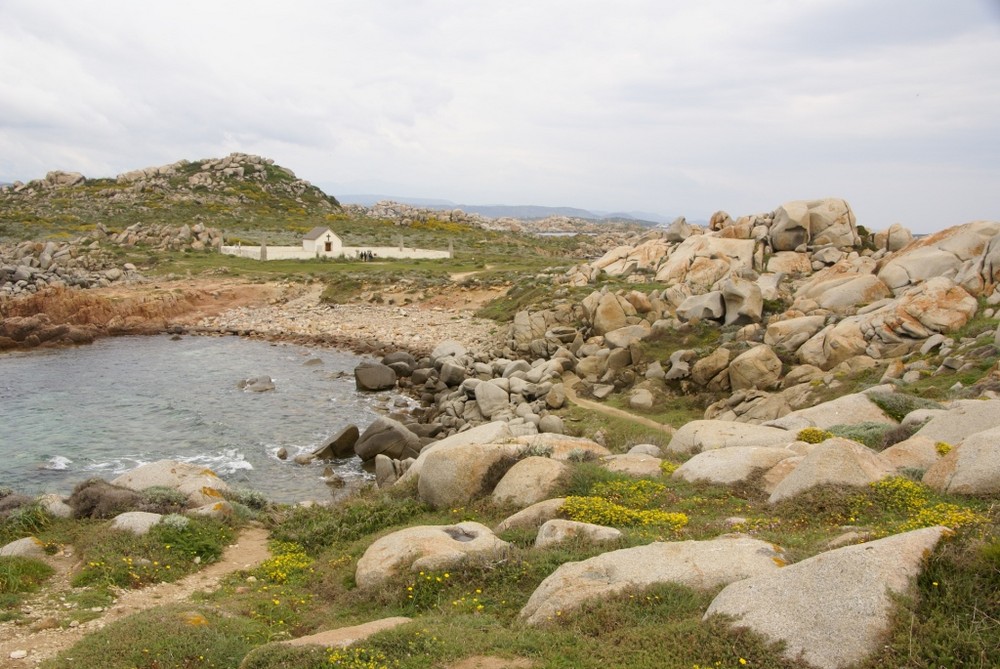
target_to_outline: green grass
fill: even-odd
[[[26,595],[35,591],[50,577],[54,574],[54,570],[50,566],[38,559],[16,556],[0,556],[0,621],[17,619],[19,615],[16,609]]]

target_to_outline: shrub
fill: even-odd
[[[678,531],[688,524],[687,514],[662,511],[657,509],[633,509],[607,500],[600,497],[566,497],[561,510],[570,520],[614,527],[653,526]]]
[[[907,414],[917,409],[942,409],[942,405],[935,401],[899,392],[873,392],[868,394],[869,400],[880,408],[888,415],[896,421],[901,422]]]
[[[0,546],[11,541],[29,536],[36,535],[49,526],[52,521],[52,516],[40,505],[34,504],[19,507],[10,512],[6,518],[0,519]]]
[[[846,438],[861,443],[874,450],[880,450],[884,447],[884,435],[895,427],[891,424],[869,421],[848,425],[837,425],[829,427],[829,433],[834,436]]]
[[[125,488],[113,485],[101,479],[89,479],[77,485],[74,489],[68,501],[68,505],[73,508],[75,518],[111,518],[121,513],[134,510],[142,504],[142,496],[138,493]]]
[[[831,432],[815,427],[810,427],[800,430],[795,437],[800,441],[812,444],[817,444],[822,442],[835,436]]]
[[[290,580],[296,580],[303,575],[312,571],[313,560],[306,553],[304,547],[291,542],[271,541],[270,546],[272,556],[253,571],[253,575],[274,584],[284,584]]]
[[[258,491],[249,488],[241,487],[231,487],[223,491],[223,497],[231,502],[242,505],[256,511],[261,511],[266,509],[270,506],[270,502],[264,494]]]
[[[42,561],[31,558],[16,556],[0,556],[0,594],[19,594],[34,591],[37,587],[54,573],[53,569]]]
[[[309,555],[315,555],[323,549],[339,542],[353,541],[362,537],[403,523],[427,509],[420,501],[410,498],[397,499],[387,494],[381,494],[371,497],[356,497],[339,507],[297,507],[287,514],[276,518],[276,525],[272,531],[272,539],[299,544]]]
[[[172,488],[158,486],[154,486],[141,491],[142,501],[140,507],[142,511],[164,514],[170,514],[182,511],[188,506],[188,497],[183,493]]]

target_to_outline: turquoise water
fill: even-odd
[[[363,430],[378,415],[374,408],[387,396],[356,393],[352,370],[361,359],[350,353],[267,343],[231,337],[183,337],[177,340],[165,336],[106,338],[90,346],[0,355],[0,485],[31,494],[50,492],[69,493],[77,482],[96,476],[109,479],[140,464],[170,458],[209,466],[228,482],[262,491],[272,500],[290,502],[306,499],[330,499],[330,492],[321,479],[323,465],[300,466],[290,462],[296,453],[306,452],[350,422]],[[272,377],[277,388],[261,394],[238,389],[239,380],[264,375]],[[367,477],[356,458],[333,464],[337,473],[347,480]],[[290,461],[279,461],[275,452],[286,447]],[[318,358],[323,364],[305,363]]]

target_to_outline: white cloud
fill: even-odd
[[[803,0],[660,2],[652,0],[477,3],[441,0],[402,3],[233,1],[148,3],[11,0],[0,5],[0,181],[34,178],[51,169],[76,169],[93,176],[239,150],[267,155],[316,183],[384,185],[392,192],[465,202],[561,204],[612,210],[642,209],[701,218],[722,207],[735,215],[771,209],[787,199],[830,195],[847,198],[870,227],[898,220],[922,232],[974,218],[998,218],[1000,103],[1000,15],[989,0],[961,0],[944,6],[930,0]]]

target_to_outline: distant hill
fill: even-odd
[[[458,209],[467,213],[474,213],[491,218],[512,218],[524,220],[532,220],[558,216],[598,221],[603,220],[626,221],[641,223],[657,224],[671,221],[673,218],[647,212],[613,212],[595,211],[572,207],[558,207],[534,205],[482,205],[460,204],[440,199],[406,197],[381,194],[347,194],[337,197],[342,203],[370,206],[382,201],[391,201],[430,209],[447,210]]]

